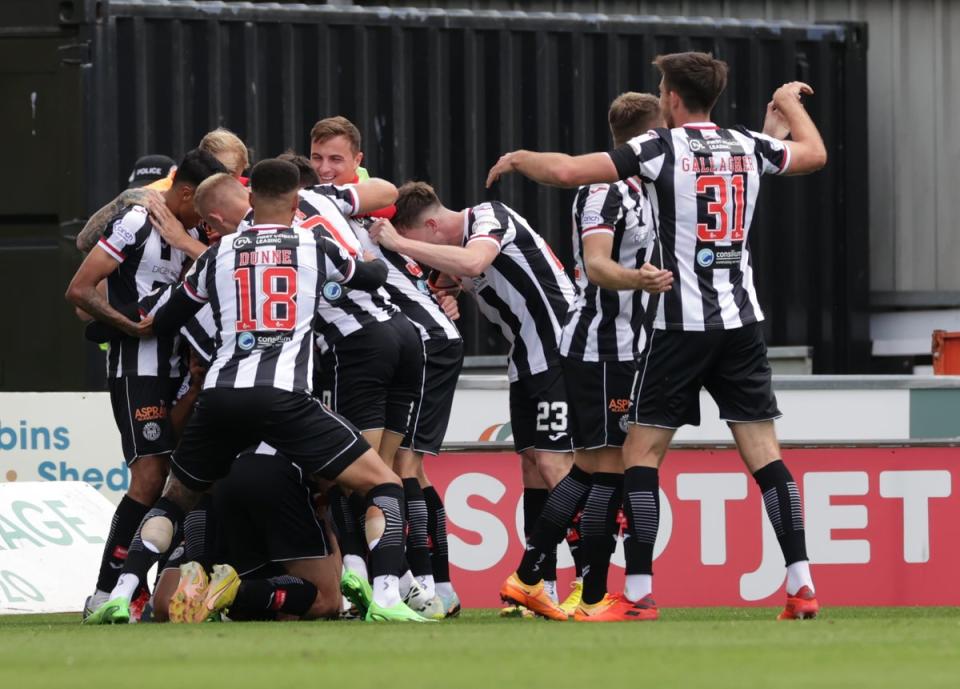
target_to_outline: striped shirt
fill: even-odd
[[[203,306],[180,330],[180,337],[208,364],[212,361],[216,353],[216,335],[217,331],[211,307],[209,303]],[[141,314],[153,315],[169,301],[177,285],[169,285],[152,292],[140,300],[138,304]]]
[[[338,290],[332,290],[325,294],[318,312],[316,343],[322,354],[341,339],[373,323],[387,321],[397,310],[384,288],[368,291],[345,287]],[[336,201],[315,189],[301,190],[296,225],[305,229],[316,229],[339,245],[352,257],[363,260],[365,249]],[[352,207],[356,208],[356,199],[354,194]]]
[[[204,389],[267,387],[296,392],[310,393],[313,373],[313,326],[319,303],[343,289],[341,284],[349,281],[355,269],[355,261],[346,251],[319,232],[273,225],[255,225],[234,235],[227,236],[201,256],[186,277],[181,288],[195,301],[209,303],[216,328],[216,353],[204,381]]]
[[[498,326],[510,344],[508,375],[511,382],[542,372],[559,363],[558,347],[562,329],[575,296],[575,288],[564,271],[563,266],[540,236],[529,225],[525,219],[501,202],[493,201],[467,209],[464,214],[463,246],[476,242],[487,242],[497,246],[499,253],[484,273],[478,276],[462,278],[462,287],[476,298],[479,309],[487,319]]]
[[[170,246],[154,228],[145,207],[135,205],[126,209],[108,223],[106,230],[97,245],[120,265],[106,278],[109,305],[117,309],[138,301],[157,288],[178,282],[190,259],[184,252]],[[107,377],[137,376],[178,377],[183,375],[184,365],[178,353],[178,337],[137,338],[125,336],[111,342],[107,356]],[[199,236],[195,228],[188,232],[196,240]]]
[[[574,275],[579,290],[561,338],[560,351],[563,356],[582,361],[633,361],[646,343],[645,314],[650,295],[643,291],[619,291],[600,288],[589,281],[584,258],[584,240],[591,235],[608,234],[613,240],[611,259],[626,269],[638,269],[649,257],[653,248],[654,231],[649,202],[645,202],[645,193],[639,179],[631,178],[614,184],[596,184],[579,188],[573,206],[573,253],[575,262]]]
[[[423,341],[449,341],[462,339],[454,324],[444,312],[428,287],[425,273],[420,265],[410,258],[380,246],[370,239],[367,228],[375,219],[351,217],[349,222],[360,242],[363,250],[385,263],[389,269],[385,288],[392,304],[417,328]],[[328,195],[346,216],[355,216],[358,211],[358,201],[352,186],[319,185],[313,190]]]
[[[723,129],[712,123],[692,123],[680,128],[654,130],[619,147],[610,154],[621,178],[638,175],[644,179],[658,224],[658,241],[652,263],[674,272],[673,288],[660,298],[653,325],[658,329],[697,331],[737,328],[764,320],[754,285],[748,237],[763,174],[781,174],[789,170],[790,150],[783,142],[743,128]]]

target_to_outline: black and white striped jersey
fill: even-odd
[[[107,278],[108,302],[116,309],[136,302],[157,288],[178,282],[189,260],[185,253],[169,245],[154,228],[145,207],[135,205],[126,209],[109,222],[97,245],[120,264]],[[126,376],[180,377],[183,373],[176,337],[137,338],[124,336],[110,343],[107,359],[107,376],[112,378]],[[195,228],[188,232],[194,239],[199,236]]]
[[[484,273],[474,278],[462,278],[462,287],[476,298],[479,309],[489,321],[499,326],[510,345],[508,373],[511,382],[542,372],[559,363],[558,350],[561,332],[574,298],[576,290],[564,270],[563,266],[542,238],[532,229],[524,218],[501,202],[492,201],[467,209],[464,215],[463,247],[472,242],[490,242],[498,247],[499,253]]]
[[[385,321],[398,312],[383,287],[370,291],[345,287],[338,291],[325,294],[318,312],[316,344],[323,353],[336,342],[372,323]],[[360,241],[338,204],[329,196],[313,189],[308,189],[300,191],[300,202],[295,222],[297,226],[306,229],[316,229],[345,249],[353,257],[363,261],[364,251]]]
[[[584,240],[592,235],[607,234],[613,237],[611,259],[625,268],[638,269],[648,258],[653,249],[654,231],[652,215],[641,181],[635,177],[612,184],[595,184],[579,188],[573,204],[573,232],[574,278],[579,289],[569,318],[563,330],[559,352],[564,356],[582,361],[633,361],[646,342],[645,315],[650,295],[643,291],[618,291],[601,288],[589,281],[584,258]]]
[[[375,219],[351,217],[349,221],[364,250],[385,263],[388,268],[387,281],[383,288],[389,296],[392,304],[416,327],[423,340],[443,341],[460,340],[461,336],[455,325],[446,315],[428,287],[425,273],[420,265],[410,258],[382,247],[372,241],[367,232],[367,227]],[[313,190],[328,195],[338,206],[343,214],[348,217],[356,215],[358,207],[356,194],[352,186],[319,185]]]
[[[653,323],[656,329],[697,331],[738,328],[764,319],[753,282],[753,270],[748,245],[748,236],[763,174],[783,174],[790,166],[789,148],[779,140],[742,128],[725,129],[709,122],[688,124],[681,128],[653,130],[610,152],[621,179],[637,175],[645,180],[658,227],[658,243],[651,262],[674,272],[673,288],[661,297]]]
[[[212,361],[216,352],[216,324],[214,320],[211,306],[207,302],[180,330],[180,337],[208,364]],[[177,285],[169,285],[152,292],[141,299],[138,303],[141,314],[153,315],[169,301]]]
[[[320,232],[273,225],[256,225],[236,234],[227,236],[201,256],[186,277],[181,288],[191,298],[200,303],[209,303],[216,329],[216,353],[205,379],[204,388],[233,388],[272,387],[283,390],[310,393],[313,373],[313,327],[320,302],[343,291],[341,284],[350,280],[356,267],[354,259],[342,248]]]

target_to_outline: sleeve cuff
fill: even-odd
[[[114,247],[102,236],[98,241],[97,245],[118,262],[122,262],[125,260],[125,256],[122,251],[119,250]]]
[[[206,303],[208,300],[198,294],[188,281],[183,282],[186,294],[193,300],[199,303]]]
[[[580,235],[584,238],[594,234],[607,234],[612,236],[616,233],[613,227],[608,225],[599,225],[583,229]]]
[[[480,240],[485,240],[493,243],[499,248],[501,244],[500,240],[492,236],[488,235],[478,235],[471,237],[467,242],[467,246],[472,242]]]

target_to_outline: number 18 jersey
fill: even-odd
[[[342,248],[316,231],[269,225],[255,225],[223,239],[199,258],[184,280],[183,289],[194,300],[210,305],[216,331],[214,357],[205,379],[204,389],[266,387],[295,392],[310,393],[313,374],[313,324],[319,303],[323,296],[342,289],[340,285],[349,281],[355,270],[355,260]]]
[[[657,223],[657,242],[650,262],[674,273],[673,288],[661,296],[653,324],[654,329],[697,331],[733,329],[764,320],[754,285],[752,264],[747,241],[763,174],[783,174],[790,166],[789,148],[779,140],[743,128],[725,129],[707,121],[672,129],[657,129],[631,140],[610,153],[622,180],[638,174],[645,182]]]

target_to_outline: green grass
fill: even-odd
[[[80,627],[76,615],[0,616],[0,687],[14,689],[37,687],[160,687],[167,689],[186,687],[330,688],[477,687],[616,689],[680,687],[790,687],[923,688],[960,686],[960,608],[833,608],[816,621],[780,623],[773,620],[776,610],[759,608],[663,609],[660,622],[594,625],[500,618],[491,610],[466,611],[463,618],[432,625],[381,625],[350,622],[208,624],[197,626],[139,625],[120,627]]]

